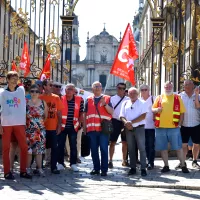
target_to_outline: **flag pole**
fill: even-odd
[[[107,86],[105,86],[103,94],[105,94],[105,92],[107,88],[108,83],[110,76],[110,72],[107,80],[106,85]]]

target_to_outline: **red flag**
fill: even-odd
[[[24,72],[24,77],[26,77],[30,72],[30,59],[29,54],[28,47],[26,42],[24,42],[24,45],[21,57],[20,65],[20,69],[26,72]]]
[[[112,67],[110,73],[114,75],[124,79],[132,83],[132,85],[135,85],[134,68],[134,59],[135,61],[138,57],[138,53],[136,48],[136,44],[131,28],[130,24],[128,24],[125,32],[121,42],[116,56]]]
[[[18,69],[16,65],[14,60],[13,59],[11,66],[11,71],[15,71],[18,72]]]
[[[40,75],[39,79],[42,81],[45,79],[49,79],[50,77],[50,54],[48,54],[44,67]]]

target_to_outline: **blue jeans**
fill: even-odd
[[[56,168],[57,160],[57,145],[58,147],[57,138],[57,134],[56,130],[46,130],[46,149],[52,148],[51,149],[51,169],[52,171],[56,169],[57,167]]]
[[[69,138],[70,152],[70,166],[74,164],[76,164],[77,160],[77,133],[74,129],[73,127],[71,128],[65,128],[58,136],[58,163],[64,165],[64,152],[65,146],[66,138],[67,134]]]
[[[154,166],[155,152],[155,129],[145,129],[145,145],[147,160],[148,160],[148,164],[152,164],[150,165]]]
[[[100,132],[92,131],[93,132],[88,132],[88,136],[90,137],[91,153],[94,167],[94,170],[100,171],[100,168],[102,172],[107,172],[108,170],[108,148],[109,136]],[[98,153],[99,148],[100,146],[101,158],[101,164],[100,166],[99,151]]]

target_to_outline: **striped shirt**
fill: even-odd
[[[73,99],[69,101],[67,99],[68,109],[67,120],[65,128],[72,128],[73,126],[74,111],[75,105],[75,99],[73,96]],[[84,108],[84,102],[82,98],[80,106],[80,110],[79,113],[83,112]]]

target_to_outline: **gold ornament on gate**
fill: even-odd
[[[66,9],[65,7],[66,13],[68,16],[72,16],[72,15],[74,11],[75,7],[79,0],[75,0],[75,2],[73,3],[74,0],[67,0],[66,7],[65,5]]]
[[[200,40],[200,15],[197,15],[196,19],[197,17],[197,21],[196,30],[197,32],[197,39]]]
[[[54,30],[53,29],[49,36],[48,37],[46,43],[46,49],[48,53],[53,57],[51,58],[60,59],[61,50],[60,49],[60,43],[59,38],[55,36]]]
[[[27,18],[28,14],[27,11],[25,14],[22,9],[23,8],[19,8],[18,11],[20,12],[16,13],[18,12],[12,12],[11,15],[12,16],[11,19],[11,34],[15,34],[14,33],[20,38],[22,38],[22,36],[27,35],[29,31],[28,23],[29,19]]]
[[[164,42],[163,57],[163,61],[168,71],[171,69],[173,64],[177,64],[178,54],[179,47],[177,41],[173,41],[173,37],[172,34],[170,34],[168,39]]]

